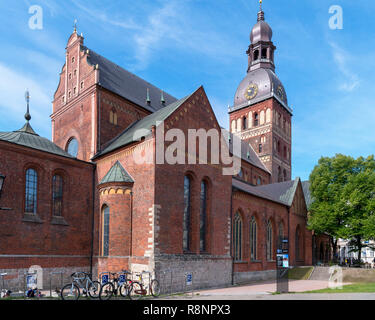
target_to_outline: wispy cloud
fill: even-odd
[[[353,60],[349,52],[340,47],[334,42],[329,42],[330,48],[331,46],[334,61],[336,66],[341,74],[341,80],[338,89],[344,91],[348,91],[350,92],[357,88],[360,84],[360,80],[358,75],[353,71],[350,65]]]

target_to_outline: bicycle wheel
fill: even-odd
[[[129,297],[131,299],[138,300],[142,298],[145,294],[145,290],[144,290],[142,285],[138,282],[132,282],[131,289]]]
[[[88,286],[88,295],[92,298],[96,299],[99,298],[101,286],[100,282],[96,281],[92,281],[94,282],[90,282]]]
[[[132,288],[131,283],[129,280],[126,280],[126,282],[122,284],[119,288],[120,295],[123,297],[129,297]]]
[[[160,295],[160,285],[158,280],[155,279],[151,281],[150,289],[152,296],[157,297]]]
[[[63,287],[61,291],[61,296],[62,300],[78,300],[80,295],[80,290],[77,285],[73,284],[68,284]]]
[[[107,300],[111,299],[114,293],[115,289],[114,285],[110,282],[109,282],[101,286],[101,287],[99,295],[99,299],[102,300]]]

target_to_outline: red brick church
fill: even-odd
[[[309,199],[308,184],[297,178],[291,181],[292,111],[288,105],[287,94],[275,71],[274,53],[276,49],[272,41],[272,31],[261,10],[250,35],[251,43],[247,51],[248,59],[247,73],[235,93],[233,106],[229,108],[231,140],[239,136],[241,140],[241,170],[235,175],[223,175],[224,163],[212,164],[177,164],[157,163],[155,153],[157,147],[156,132],[161,122],[165,130],[178,129],[187,134],[190,129],[221,130],[203,87],[199,88],[186,97],[178,99],[115,64],[84,45],[84,38],[74,31],[66,45],[66,59],[60,74],[60,81],[53,98],[52,127],[52,140],[42,138],[32,128],[31,112],[25,113],[26,123],[21,129],[11,132],[0,132],[0,173],[6,177],[0,200],[0,206],[12,209],[0,212],[0,271],[26,270],[31,266],[40,266],[47,272],[61,270],[67,273],[79,270],[91,271],[95,274],[105,271],[118,271],[125,269],[136,271],[149,270],[158,272],[168,269],[178,277],[193,270],[195,279],[205,286],[216,286],[256,279],[273,278],[276,267],[276,249],[279,237],[289,238],[290,266],[312,265],[315,249],[321,245],[306,228]],[[151,162],[138,163],[133,155],[151,151]],[[171,141],[164,144],[163,149],[170,147]]]

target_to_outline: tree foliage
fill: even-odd
[[[326,233],[335,238],[349,239],[359,253],[360,257],[362,247],[364,247],[363,240],[375,239],[375,164],[374,155],[367,158],[360,157],[356,159],[338,153],[334,158],[322,157],[310,175],[310,188],[312,199],[312,203],[310,209],[309,228],[319,233]]]

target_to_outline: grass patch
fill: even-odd
[[[313,270],[313,267],[295,267],[297,268],[292,268],[288,270],[288,279],[297,280],[307,280],[311,274]]]
[[[342,289],[332,289],[328,288],[324,289],[302,292],[305,293],[375,293],[375,282],[371,282],[373,283],[357,283],[348,285],[344,285]]]

